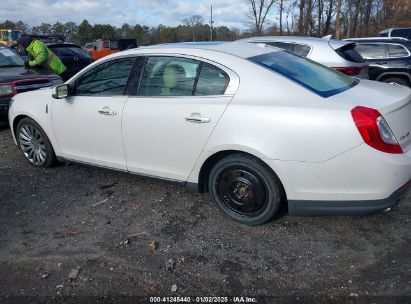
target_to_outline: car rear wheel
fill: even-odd
[[[265,223],[272,219],[278,210],[281,202],[282,194],[282,186],[277,176],[257,159],[247,155],[239,154],[235,154],[225,157],[217,162],[210,172],[209,183],[209,188],[211,196],[217,208],[221,210],[223,214],[239,222],[250,225],[257,225]]]
[[[410,86],[410,82],[408,81],[406,80],[408,79],[396,77],[391,77],[383,79],[383,82],[390,83],[394,83],[406,86]]]
[[[29,118],[23,118],[17,125],[16,133],[16,137],[20,148],[27,160],[32,164],[38,167],[51,167],[57,162],[54,150],[47,136],[42,128],[33,120]]]

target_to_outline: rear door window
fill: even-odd
[[[389,56],[393,58],[406,57],[407,57],[410,55],[407,49],[406,49],[402,46],[401,45],[389,44],[388,49],[389,47]]]
[[[266,44],[280,48],[289,52],[300,56],[305,57],[309,54],[311,48],[309,46],[301,44],[294,43],[280,42],[267,42]]]
[[[290,52],[292,53],[293,51],[293,45],[289,43],[279,42],[267,42],[265,43],[271,46],[277,47]]]
[[[363,58],[368,59],[377,59],[388,58],[387,53],[386,46],[385,44],[377,43],[369,43],[365,44],[361,43],[356,46],[355,49],[358,53],[360,53]]]
[[[309,54],[310,50],[310,47],[306,45],[295,44],[294,46],[293,53],[300,56],[305,57]]]
[[[178,57],[164,57],[157,56],[148,58],[143,72],[138,95],[150,97],[163,96],[199,96],[224,95],[230,81],[228,74],[221,69],[211,64],[193,59]]]
[[[229,83],[229,76],[222,70],[210,64],[206,63],[202,63],[201,68],[195,90],[195,95],[199,96],[214,95],[222,95],[224,94]]]
[[[357,84],[358,81],[332,69],[324,66],[318,63],[308,59],[294,56],[286,52],[274,52],[247,58],[251,61],[283,76],[303,86],[313,92],[323,97],[328,97],[337,94],[346,90]]]
[[[200,62],[192,59],[175,57],[150,57],[147,61],[142,77],[139,94],[141,96],[192,96],[193,94],[194,86],[197,73]]]

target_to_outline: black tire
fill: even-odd
[[[233,154],[225,157],[215,164],[210,173],[209,180],[209,191],[216,207],[221,210],[223,214],[234,220],[247,225],[258,225],[263,224],[271,220],[277,212],[280,206],[283,195],[283,189],[281,183],[276,175],[259,160],[253,157],[243,154]]]
[[[390,77],[382,80],[383,82],[390,83],[395,83],[406,86],[410,87],[410,83],[407,79],[398,77]]]
[[[54,166],[57,162],[56,156],[53,148],[46,134],[39,124],[32,119],[27,117],[19,121],[17,126],[15,135],[20,149],[23,153],[29,163],[37,167],[50,167]],[[40,155],[45,159],[36,158],[40,161],[36,162],[30,156],[31,150],[26,151],[30,145],[31,142],[33,145],[35,144],[38,149],[41,149],[43,153]],[[27,135],[27,130],[33,130],[34,137],[29,138]],[[37,142],[33,143],[33,140]]]

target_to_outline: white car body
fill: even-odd
[[[67,82],[73,84],[79,76],[98,65],[114,59],[132,56],[172,56],[196,59],[219,67],[230,76],[230,82],[224,94],[219,96],[148,97],[132,96],[103,97],[71,96],[64,99],[53,99],[54,89],[43,89],[15,96],[9,112],[9,120],[14,136],[18,119],[29,117],[36,121],[46,133],[59,159],[95,165],[179,182],[191,189],[204,190],[203,180],[204,166],[215,157],[236,151],[249,154],[259,159],[271,168],[280,179],[288,200],[290,214],[365,213],[384,209],[393,205],[397,197],[397,190],[407,184],[411,178],[411,89],[401,86],[362,80],[352,88],[327,98],[321,97],[295,82],[245,59],[270,52],[283,52],[273,48],[238,42],[221,44],[180,45],[140,48],[113,54],[93,63]],[[401,154],[384,153],[365,144],[353,120],[351,111],[356,105],[378,109],[389,124],[403,150]],[[210,118],[208,123],[193,123],[185,119],[191,116]],[[101,115],[100,110],[111,111],[112,115]]]

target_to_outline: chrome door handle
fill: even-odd
[[[185,117],[186,121],[196,123],[208,123],[210,122],[210,118],[204,117],[191,116],[189,117]]]
[[[105,115],[116,115],[117,113],[116,111],[105,109],[101,109],[103,110],[99,110],[98,113]]]

